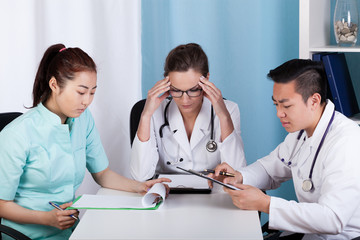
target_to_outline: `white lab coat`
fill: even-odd
[[[150,139],[146,142],[141,142],[136,135],[132,146],[130,167],[132,177],[137,180],[142,181],[153,177],[154,173],[185,173],[175,167],[177,166],[198,171],[214,168],[222,162],[226,162],[238,169],[246,165],[242,139],[240,135],[240,113],[237,104],[228,100],[224,100],[227,108],[231,116],[234,126],[234,131],[222,142],[220,142],[220,125],[219,120],[214,111],[215,116],[214,121],[214,138],[218,147],[215,152],[207,152],[206,145],[210,139],[211,133],[211,103],[208,99],[204,97],[202,106],[195,123],[190,141],[188,139],[181,114],[175,102],[171,101],[167,111],[167,115],[169,126],[163,127],[163,138],[160,138],[159,131],[164,122],[164,109],[169,100],[163,101],[159,107],[154,113],[151,120]],[[182,158],[182,162],[178,161]]]
[[[314,188],[311,192],[303,192],[302,187],[303,180],[308,179],[314,156],[316,151],[334,110],[334,104],[328,100],[323,114],[311,138],[307,138],[305,131],[298,142],[298,132],[288,134],[284,141],[269,155],[259,160],[253,164],[241,170],[244,180],[244,184],[252,185],[264,190],[277,188],[281,183],[292,177],[298,201],[289,201],[275,197],[271,197],[269,216],[269,228],[294,232],[305,233],[304,239],[350,239],[360,236],[360,129],[357,124],[340,113],[335,111],[335,117],[316,160],[312,177]],[[290,159],[292,164],[287,165]],[[293,158],[290,157],[293,151]],[[283,157],[284,162],[280,161]]]

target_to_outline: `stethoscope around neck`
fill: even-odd
[[[211,125],[211,130],[210,139],[206,145],[206,148],[208,152],[213,152],[217,150],[217,145],[215,141],[214,140],[214,113],[213,106],[211,106],[211,117],[210,121]],[[164,124],[161,125],[159,129],[159,132],[160,138],[163,138],[163,129],[165,126],[169,126],[169,124],[167,116],[167,110],[172,100],[170,97],[170,100],[165,107],[164,112]],[[171,164],[168,160],[167,164],[169,165]],[[182,158],[178,161],[181,162]]]
[[[312,162],[311,168],[310,170],[308,179],[305,179],[302,184],[302,190],[306,192],[310,192],[314,188],[312,180],[312,177],[313,171],[317,158],[322,146],[326,136],[333,121],[335,113],[335,110],[334,110],[331,118],[323,135],[315,154],[314,158]],[[304,131],[305,130],[301,130],[298,135],[297,138],[298,142],[299,141]],[[297,145],[298,144],[296,144],[293,150],[294,153],[294,151]],[[289,166],[291,163],[291,161],[289,161],[288,164]],[[282,162],[284,162],[284,159],[281,159]],[[293,154],[292,152],[291,157]],[[291,159],[293,158],[292,156]]]

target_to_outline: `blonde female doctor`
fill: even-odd
[[[238,169],[246,165],[242,139],[240,135],[240,112],[236,103],[223,99],[221,92],[209,79],[209,73],[208,60],[206,54],[198,44],[190,43],[185,45],[181,45],[172,50],[167,56],[164,68],[164,79],[159,81],[149,90],[146,102],[141,116],[137,133],[133,142],[130,167],[133,178],[137,180],[144,180],[153,177],[155,173],[174,173],[181,172],[175,167],[179,166],[183,168],[199,171],[206,169],[212,169],[222,162],[226,162]]]

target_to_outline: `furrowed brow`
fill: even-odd
[[[283,102],[287,102],[290,100],[288,99],[282,99],[277,101],[277,99],[276,101],[272,95],[272,99],[274,102],[285,103]]]

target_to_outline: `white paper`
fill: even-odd
[[[140,196],[129,196],[107,195],[94,195],[84,194],[79,200],[74,203],[71,207],[81,209],[98,208],[102,209],[111,208],[150,208],[156,206],[156,202],[153,201],[158,197],[162,198],[164,202],[166,194],[166,189],[164,185],[160,183],[156,183],[144,196],[138,195]]]
[[[153,207],[156,205],[157,201],[155,201],[156,198],[160,198],[160,200],[164,201],[166,196],[166,189],[164,185],[160,183],[155,183],[152,188],[143,196],[142,201],[142,205],[145,207]]]
[[[169,183],[165,183],[171,188],[185,188],[204,189],[209,189],[208,181],[205,179],[194,175],[188,174],[160,174],[158,178],[168,178],[172,180],[173,181]]]

